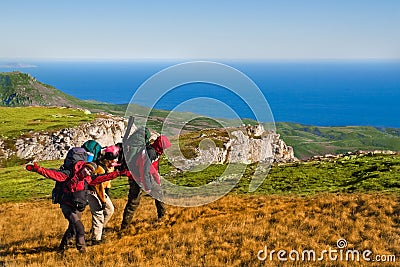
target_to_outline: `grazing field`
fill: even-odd
[[[0,205],[0,266],[398,266],[400,259],[400,201],[397,195],[373,193],[335,194],[329,193],[303,197],[297,196],[236,196],[230,195],[205,206],[191,208],[167,207],[168,216],[160,222],[156,222],[156,213],[153,201],[150,197],[144,197],[134,219],[134,226],[127,235],[119,236],[117,231],[120,223],[125,199],[114,200],[116,211],[108,226],[106,243],[89,247],[86,254],[81,255],[72,247],[62,256],[57,255],[56,250],[67,224],[58,207],[47,200],[18,203],[4,203]],[[367,262],[361,256],[357,262],[357,256],[340,259],[340,250],[345,256],[348,250],[371,251],[370,260],[385,259],[386,262]],[[278,260],[277,250],[293,251],[290,259],[286,253],[287,261]],[[336,250],[337,259],[333,262],[322,250]],[[87,233],[90,226],[90,214],[87,209],[83,215]],[[316,258],[306,256],[302,260],[302,254],[306,250],[315,250]],[[346,240],[348,245],[339,249],[337,242],[340,238]],[[299,259],[295,255],[294,250],[299,252]],[[263,250],[267,247],[266,260]],[[275,250],[271,257],[271,250]]]

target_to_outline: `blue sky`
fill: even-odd
[[[2,26],[0,46],[0,59],[274,59],[400,59],[400,1],[394,0],[301,1],[293,0],[271,1],[267,0],[229,1],[222,0],[182,1],[171,0],[167,1],[96,1],[6,0],[0,4],[1,15],[0,22]]]

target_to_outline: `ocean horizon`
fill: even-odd
[[[399,110],[400,90],[400,61],[381,60],[345,61],[222,61],[218,62],[235,68],[250,78],[258,87],[267,101],[276,122],[292,122],[320,126],[367,126],[400,128]],[[52,86],[68,94],[83,100],[93,100],[116,104],[127,104],[141,84],[159,71],[185,61],[150,60],[146,61],[33,61],[17,63],[0,62],[0,72],[20,71],[31,75],[41,82]],[[174,109],[190,99],[207,97],[224,103],[231,108],[242,118],[253,118],[251,110],[242,99],[225,88],[211,84],[195,83],[172,89],[156,103],[155,108],[169,110]],[[212,117],[221,117],[228,116],[218,106],[204,105],[185,105],[183,110],[177,110],[197,113]],[[154,104],[141,99],[136,104],[147,106]]]

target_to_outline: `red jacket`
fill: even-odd
[[[74,169],[74,174],[72,178],[68,180],[68,175],[65,174],[57,170],[47,169],[43,167],[39,167],[37,171],[37,173],[38,173],[45,177],[59,182],[63,182],[67,180],[66,186],[64,186],[63,191],[67,193],[70,193],[78,191],[84,190],[85,188],[84,180],[86,180],[89,184],[92,180],[90,176],[83,177],[79,177],[80,170],[83,168],[86,163],[87,162],[81,161],[80,161],[75,164]]]
[[[151,181],[153,180],[159,185],[161,184],[159,172],[158,173],[159,165],[159,158],[161,154],[163,154],[164,150],[172,146],[168,138],[164,135],[160,135],[154,142],[151,146],[146,147],[136,159],[135,164],[135,168],[132,172],[130,176],[128,176],[130,180],[134,180],[143,186],[144,190],[148,190],[151,189]]]
[[[146,150],[143,150],[141,154],[136,158],[135,167],[136,165],[136,170],[135,170],[128,175],[129,180],[133,180],[141,184],[144,188],[144,190],[149,190],[151,186],[151,179],[153,179],[156,183],[160,185],[161,181],[160,182],[160,177],[158,171],[158,169],[159,157],[150,164],[151,160],[146,152]]]
[[[80,177],[80,171],[84,166],[87,163],[83,161],[80,161],[75,164],[74,169],[74,174],[72,178],[68,180],[69,176],[57,170],[47,169],[43,167],[39,167],[36,172],[45,177],[59,182],[63,182],[67,180],[66,186],[63,189],[64,192],[69,193],[80,191],[85,189],[85,185],[84,180],[90,185],[94,185],[110,180],[114,179],[119,176],[125,173],[117,171],[95,177],[93,180],[91,176]]]

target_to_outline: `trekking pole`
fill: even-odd
[[[132,127],[134,123],[134,117],[132,116],[130,116],[128,120],[127,128],[125,134],[123,138],[123,139],[124,144],[129,137],[130,132]]]

